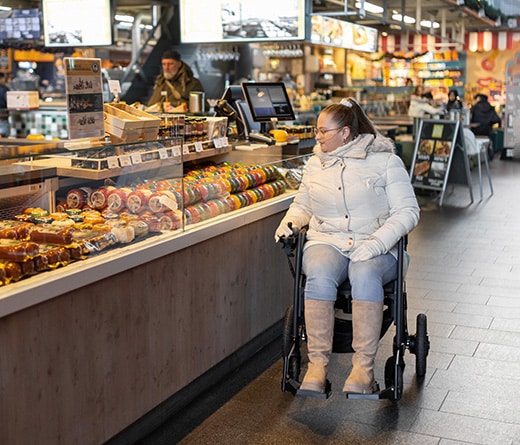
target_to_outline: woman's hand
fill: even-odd
[[[381,242],[375,238],[364,240],[357,248],[356,248],[350,256],[350,260],[354,262],[361,261],[366,261],[384,253],[384,249]]]
[[[276,231],[275,234],[275,242],[277,242],[282,238],[288,237],[293,235],[293,234],[299,230],[295,223],[289,220],[283,219]]]

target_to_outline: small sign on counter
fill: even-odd
[[[68,129],[69,138],[72,139],[104,136],[103,91],[101,69],[101,59],[95,58],[77,58],[65,57],[64,61],[66,85]]]

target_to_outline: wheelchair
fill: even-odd
[[[393,355],[388,358],[385,364],[384,374],[385,388],[373,394],[361,394],[347,393],[346,397],[350,399],[388,399],[396,402],[401,398],[403,390],[403,375],[405,367],[404,354],[407,349],[415,356],[416,376],[422,379],[426,372],[428,351],[430,347],[427,329],[427,316],[421,312],[416,318],[416,335],[409,335],[407,326],[405,278],[406,271],[405,266],[407,241],[407,235],[398,241],[397,278],[384,285],[384,307],[383,320],[380,338],[382,338],[391,326],[395,324],[395,334],[393,340]],[[302,259],[303,249],[306,238],[307,226],[280,240],[289,262],[289,266],[294,279],[293,303],[286,311],[283,325],[282,340],[283,372],[281,387],[282,391],[297,395],[300,384],[299,380],[304,353],[301,348],[306,340],[304,317],[304,297],[305,277],[302,271]],[[354,352],[352,348],[352,322],[349,318],[352,308],[352,299],[349,279],[339,286],[335,307],[335,320],[332,353],[349,353]],[[315,396],[326,398],[331,396],[330,382],[327,382],[326,392]]]

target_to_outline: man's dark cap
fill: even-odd
[[[167,50],[163,53],[162,57],[163,61],[165,59],[171,59],[179,61],[181,61],[181,57],[180,53],[175,50]]]

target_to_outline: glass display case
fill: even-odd
[[[2,192],[0,203],[0,286],[8,285],[44,272],[52,271],[118,247],[141,242],[160,235],[179,236],[191,228],[217,221],[257,205],[268,203],[287,195],[298,187],[307,155],[289,146],[265,147],[254,151],[234,150],[227,142],[207,144],[164,133],[162,139],[115,144],[103,141],[49,141],[45,143],[31,143],[26,140],[10,140],[0,145],[0,185]]]

